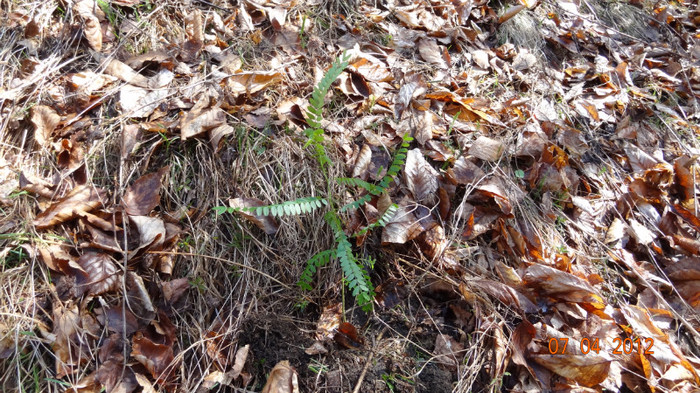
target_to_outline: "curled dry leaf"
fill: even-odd
[[[56,372],[58,378],[62,378],[66,375],[73,373],[74,370],[82,364],[88,361],[87,357],[88,353],[80,348],[81,341],[80,336],[86,333],[81,325],[81,318],[77,304],[73,304],[69,303],[64,305],[59,302],[54,305],[53,318],[53,340],[51,344],[55,357]]]
[[[570,337],[547,325],[539,323],[534,326],[538,334],[537,338],[541,340],[543,346],[548,345],[551,338],[560,342],[564,340],[568,342],[565,353],[561,353],[564,349],[560,347],[559,352],[552,354],[549,348],[541,348],[535,352],[530,350],[529,357],[537,363],[558,375],[571,379],[584,386],[591,387],[600,384],[608,378],[611,366],[612,358],[604,351],[583,353],[581,348],[585,348],[585,344],[582,346],[580,341],[574,337]]]
[[[418,237],[425,229],[415,216],[413,211],[416,210],[409,206],[400,206],[398,210],[394,215],[391,220],[384,228],[382,234],[382,245],[393,244],[403,244]]]
[[[335,333],[341,322],[342,317],[341,313],[342,307],[342,303],[337,303],[325,307],[318,321],[315,335],[317,340],[321,341],[325,341],[333,339]]]
[[[48,142],[49,142],[52,134],[60,122],[61,118],[56,112],[55,110],[47,106],[41,105],[37,105],[32,108],[31,115],[31,121],[35,128],[34,135],[34,139],[39,146],[45,147],[49,146]]]
[[[289,361],[283,360],[276,364],[270,373],[267,381],[261,393],[299,393],[298,378],[296,370],[290,365]]]
[[[132,340],[132,350],[131,355],[149,371],[154,379],[160,384],[167,384],[176,368],[171,366],[174,360],[174,354],[172,346],[164,344],[157,343],[145,336],[139,331],[134,336]]]
[[[119,286],[119,280],[118,271],[119,271],[109,255],[103,253],[87,252],[81,256],[77,262],[81,267],[84,274],[78,274],[76,278],[76,284],[81,294],[94,295],[98,295],[116,290]]]
[[[435,66],[442,69],[448,69],[449,66],[444,56],[443,51],[437,43],[436,39],[428,38],[422,38],[418,43],[418,50],[421,56],[426,62],[430,63]]]
[[[485,172],[471,161],[463,157],[461,157],[455,161],[454,166],[447,171],[447,177],[452,181],[458,184],[465,185],[476,183],[485,176]]]
[[[129,84],[143,88],[149,88],[149,79],[135,71],[131,67],[120,61],[115,59],[111,59],[104,71],[107,74],[115,77]]]
[[[425,159],[420,149],[417,148],[412,150],[408,151],[404,170],[404,176],[407,187],[413,195],[416,201],[422,202],[432,195],[434,195],[438,188],[438,180],[439,174]]]
[[[83,22],[83,33],[90,46],[95,50],[99,52],[102,48],[102,29],[99,20],[95,14],[95,10],[100,10],[100,9],[95,0],[82,0],[75,3],[73,7],[73,11],[80,16]]]
[[[442,365],[448,367],[446,368],[455,369],[459,363],[460,364],[463,357],[464,346],[449,335],[443,334],[438,334],[436,337],[434,352],[437,361]]]
[[[163,174],[169,171],[169,167],[166,166],[155,172],[145,175],[138,179],[128,187],[122,199],[122,203],[127,213],[133,216],[144,216],[150,213],[160,202],[160,194],[161,182]]]
[[[163,220],[157,217],[139,216],[130,216],[129,218],[132,224],[137,228],[139,235],[139,244],[137,248],[134,252],[144,249],[159,249],[163,243],[166,232],[165,226]]]
[[[338,327],[335,333],[334,338],[335,342],[348,349],[359,348],[362,346],[363,340],[358,334],[357,329],[351,324],[347,322],[342,322]]]
[[[250,345],[246,345],[236,351],[234,366],[233,364],[232,376],[234,379],[240,376],[248,356]]]
[[[280,72],[270,71],[265,72],[244,72],[238,73],[226,78],[226,82],[227,90],[235,97],[242,94],[253,94],[262,90],[275,83],[282,81],[283,76]]]
[[[271,216],[263,216],[241,210],[237,210],[237,213],[257,226],[267,234],[272,235],[276,233],[279,228],[276,220]],[[235,208],[241,209],[242,208],[265,206],[265,204],[260,200],[256,198],[236,198],[229,200],[229,206]]]
[[[486,161],[494,162],[498,160],[504,152],[504,147],[502,142],[481,135],[472,145],[469,149],[468,153],[473,156]]]
[[[102,201],[105,197],[105,192],[97,188],[82,185],[75,188],[65,197],[54,203],[48,208],[37,216],[33,222],[37,229],[45,229],[50,227],[73,219],[87,212],[94,210],[102,205]]]
[[[158,89],[151,91],[140,87],[129,85],[125,85],[120,89],[119,100],[121,111],[124,116],[131,118],[140,118],[147,117],[168,97],[169,93],[167,89]]]
[[[200,112],[193,110],[181,118],[180,124],[182,140],[201,134],[207,131],[216,129],[216,128],[226,124],[226,113],[220,108],[211,108],[200,113]]]
[[[77,262],[73,256],[63,247],[54,244],[47,247],[39,247],[38,250],[41,257],[45,265],[52,270],[68,275],[72,275],[77,271],[81,271],[82,267]]]
[[[526,285],[536,290],[538,294],[555,298],[560,300],[578,303],[586,303],[591,305],[597,309],[602,309],[606,307],[604,301],[592,286],[580,278],[572,274],[565,272],[540,264],[534,264],[527,269],[522,279]]]

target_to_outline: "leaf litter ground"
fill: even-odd
[[[619,391],[695,391],[699,386],[700,230],[697,202],[700,69],[700,10],[690,2],[644,2],[328,1],[153,2],[83,0],[72,3],[5,2],[1,8],[0,123],[0,288],[0,379],[3,391],[211,391],[318,392]],[[326,189],[346,202],[365,197],[365,205],[339,215],[356,255],[375,261],[370,277],[376,288],[373,312],[365,313],[353,302],[338,265],[330,262],[316,271],[311,292],[296,286],[308,259],[333,245],[333,233],[325,229],[322,209],[306,215],[282,217],[213,213],[216,206],[249,207],[323,196]],[[333,159],[325,174],[306,145],[308,97],[332,62],[345,51],[350,62],[325,99],[322,140]],[[414,138],[400,173],[381,195],[365,193],[361,184],[381,182],[406,134]]]

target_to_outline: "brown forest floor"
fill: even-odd
[[[203,1],[93,0],[39,2],[0,0],[0,333],[0,390],[7,392],[439,392],[556,391],[688,392],[700,390],[700,218],[698,206],[700,139],[700,8],[692,2],[416,0]],[[321,142],[307,146],[309,98],[327,70],[345,52],[349,63],[325,97]],[[367,270],[376,295],[368,312],[355,300],[348,266]],[[327,206],[287,205],[283,216],[240,210],[217,213],[214,208],[271,205],[308,197],[325,198]],[[312,277],[310,291],[297,285],[309,259],[323,250],[336,250]],[[322,146],[332,161],[323,168],[315,155]],[[359,199],[358,208],[339,211],[339,207]],[[404,136],[414,139],[401,151]]]

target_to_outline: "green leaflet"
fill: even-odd
[[[323,144],[324,140],[324,131],[322,126],[323,118],[323,109],[325,97],[334,82],[348,66],[350,57],[345,51],[339,58],[336,58],[332,65],[318,84],[314,89],[309,100],[309,106],[307,110],[307,122],[310,127],[304,131],[308,139],[305,147],[313,146],[314,150],[314,155],[325,172],[325,167],[332,163]]]

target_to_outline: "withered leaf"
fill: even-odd
[[[593,287],[582,279],[572,274],[547,266],[539,264],[534,264],[527,269],[523,277],[523,280],[527,286],[534,288],[540,294],[566,301],[578,303],[587,303],[598,309],[604,309],[605,305],[604,301]]]
[[[318,321],[315,336],[317,340],[322,341],[331,340],[334,336],[337,329],[341,322],[342,317],[341,313],[342,303],[336,303],[325,307]]]
[[[435,39],[429,38],[422,38],[418,43],[418,50],[421,56],[426,62],[430,63],[438,68],[445,69],[450,68],[444,57],[443,52],[440,47],[437,43]]]
[[[504,152],[504,147],[501,142],[481,135],[472,145],[469,149],[468,153],[482,160],[493,162],[498,160]]]
[[[157,343],[146,337],[139,331],[134,336],[132,340],[132,350],[131,355],[148,370],[158,383],[163,384],[168,382],[175,370],[171,365],[174,360],[174,354],[172,346]]]
[[[78,262],[85,274],[78,274],[76,278],[76,283],[81,293],[91,295],[97,295],[109,292],[117,289],[119,285],[119,279],[118,270],[111,257],[105,253],[86,252],[79,258]]]
[[[82,213],[91,211],[101,206],[102,201],[105,197],[105,192],[97,188],[82,185],[75,188],[67,195],[39,214],[33,222],[37,229],[45,229],[50,227],[73,219],[80,216]]]
[[[283,75],[281,73],[273,71],[268,71],[266,72],[244,72],[238,73],[226,78],[226,85],[228,90],[234,97],[242,94],[252,94],[260,91],[275,83],[279,82],[283,79]]]
[[[151,212],[160,202],[160,192],[162,176],[169,171],[169,167],[166,166],[155,172],[143,176],[132,183],[127,189],[122,199],[122,203],[127,213],[133,216],[144,216]]]
[[[290,365],[289,361],[283,360],[276,364],[270,373],[267,381],[261,393],[299,393],[298,378],[296,370]]]
[[[485,172],[472,162],[464,157],[461,157],[455,161],[454,166],[448,170],[447,175],[450,179],[458,184],[467,185],[475,183],[485,176]]]
[[[587,354],[547,354],[531,354],[534,361],[555,373],[562,376],[573,380],[584,386],[591,387],[599,384],[607,378],[610,369],[611,361],[591,353]]]
[[[242,371],[248,356],[250,345],[246,345],[238,349],[235,356],[235,360],[232,372],[232,377],[235,379],[240,375]]]
[[[120,89],[119,100],[119,105],[124,116],[131,118],[138,118],[147,117],[168,97],[169,93],[167,89],[156,89],[150,92],[144,88],[130,85],[125,85]]]
[[[211,108],[200,113],[194,110],[182,117],[180,123],[182,141],[186,139],[216,128],[225,124],[226,120],[226,113],[220,108]]]
[[[465,356],[461,353],[464,349],[464,346],[448,335],[444,334],[438,334],[436,337],[434,353],[439,363],[449,368],[453,369],[457,367],[457,365],[461,363],[461,359]]]
[[[406,206],[401,206],[397,212],[394,215],[391,220],[384,228],[382,234],[382,245],[392,244],[403,244],[414,239],[422,233],[425,229],[423,225],[417,219],[413,212],[413,208]]]
[[[357,329],[351,324],[347,322],[342,322],[338,327],[334,337],[335,342],[346,348],[350,349],[357,348],[361,347],[363,340],[358,336]]]
[[[279,228],[276,220],[271,216],[263,216],[241,210],[237,210],[237,213],[263,230],[266,234],[271,235],[275,234]],[[229,200],[229,206],[235,208],[244,208],[264,206],[267,205],[257,198],[236,198]]]
[[[61,118],[56,112],[55,110],[50,107],[42,105],[37,105],[32,108],[31,115],[31,121],[35,127],[34,136],[36,143],[43,147],[47,147],[53,132],[60,122]]]
[[[135,71],[130,67],[124,63],[116,59],[111,59],[104,71],[107,74],[115,77],[129,84],[143,88],[149,88],[149,79]]]
[[[434,195],[438,188],[438,180],[439,174],[425,159],[420,149],[418,148],[408,151],[405,165],[404,174],[406,185],[413,195],[416,201],[421,202],[427,199],[429,196]]]
[[[129,218],[133,225],[134,224],[138,231],[139,235],[139,244],[137,249],[146,249],[150,248],[157,249],[162,245],[166,234],[166,229],[163,220],[157,217],[139,216],[130,216]]]
[[[82,0],[75,3],[73,7],[73,11],[80,16],[83,21],[83,33],[89,44],[93,49],[99,52],[102,48],[102,29],[99,20],[95,14],[95,10],[99,9],[95,0]]]

